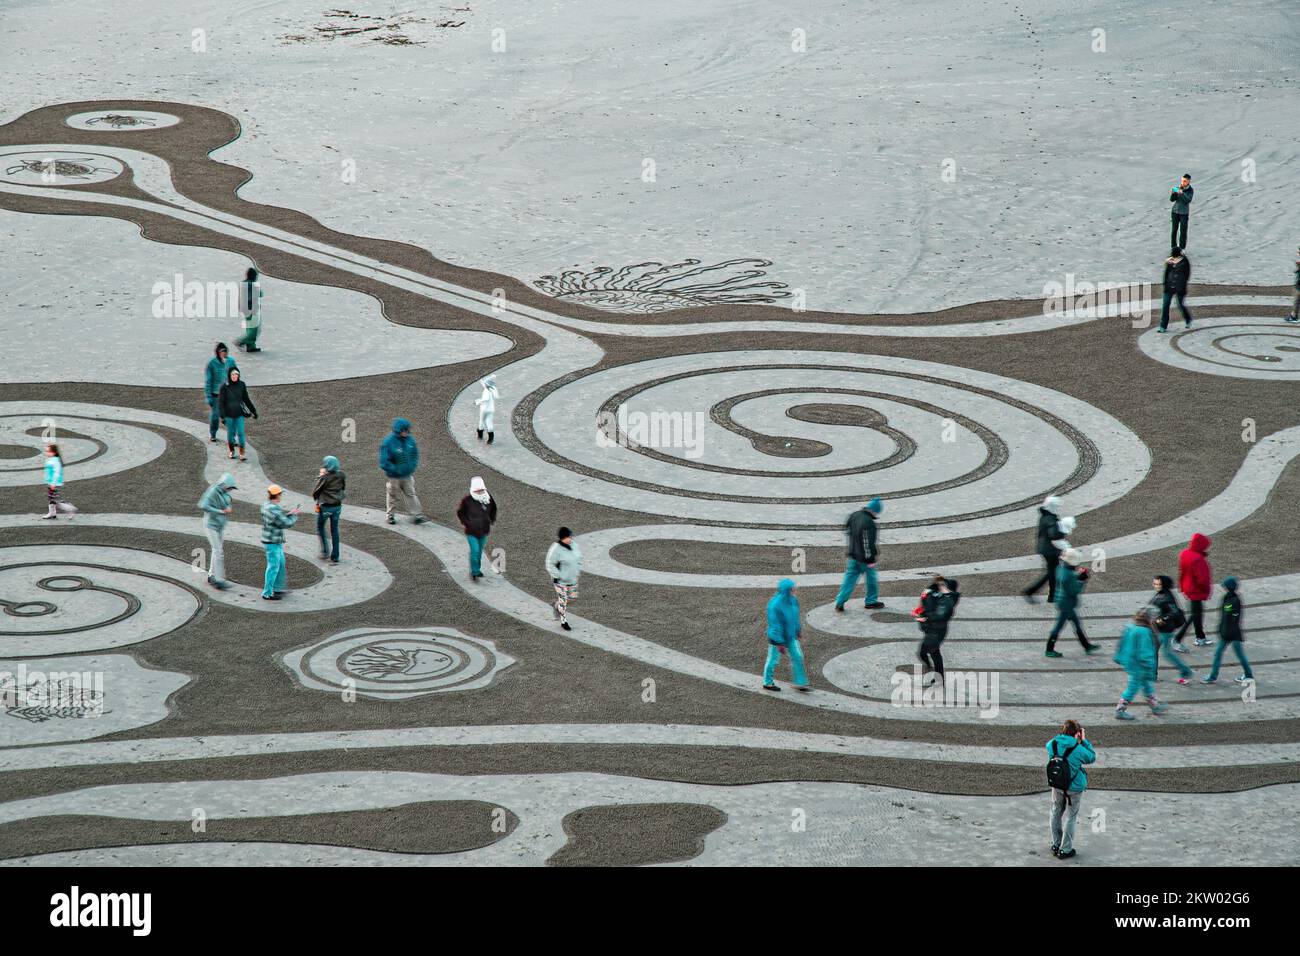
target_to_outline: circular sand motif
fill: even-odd
[[[65,124],[72,128],[82,130],[124,132],[157,129],[172,126],[181,122],[180,118],[171,114],[150,111],[132,110],[102,110],[74,114],[65,119]]]
[[[0,413],[0,445],[30,449],[30,455],[0,458],[0,486],[37,485],[44,483],[44,446],[50,442],[57,444],[67,480],[84,480],[123,471],[150,462],[162,455],[166,447],[164,439],[154,431],[139,426],[81,416],[52,413],[48,415],[19,414],[13,415]],[[85,437],[74,437],[69,432]]]
[[[1146,355],[1163,363],[1206,374],[1229,377],[1284,380],[1300,380],[1300,323],[1289,323],[1277,318],[1259,316],[1209,319],[1203,322],[1194,319],[1192,329],[1183,329],[1174,316],[1168,333],[1162,334],[1153,328],[1139,337],[1139,345]]]
[[[402,699],[440,691],[475,689],[487,686],[498,672],[515,661],[497,650],[493,643],[449,628],[387,629],[364,628],[338,634],[304,650],[295,651],[284,658],[284,663],[306,687],[333,692],[352,690],[359,695],[379,699]]]
[[[23,186],[74,186],[101,183],[115,179],[125,171],[125,165],[115,158],[92,152],[57,150],[45,152],[19,149],[0,152],[0,181]]]

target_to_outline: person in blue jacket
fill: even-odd
[[[217,431],[223,420],[218,400],[219,391],[228,378],[228,370],[238,368],[234,359],[229,357],[226,343],[217,342],[214,349],[214,356],[208,360],[205,370],[205,382],[204,389],[206,402],[210,410],[209,417],[210,442],[217,442]]]
[[[780,691],[780,687],[775,683],[774,674],[776,665],[782,654],[789,654],[796,688],[806,693],[809,689],[799,637],[801,633],[800,605],[794,593],[795,583],[792,579],[783,579],[778,583],[776,592],[766,605],[768,653],[763,675],[765,690]]]
[[[1069,859],[1077,854],[1072,844],[1083,794],[1089,784],[1084,766],[1096,762],[1096,752],[1088,740],[1084,729],[1076,720],[1065,720],[1057,735],[1047,742],[1046,747],[1049,757],[1064,757],[1071,775],[1068,791],[1052,788],[1051,837],[1051,852],[1059,859]]]
[[[1056,621],[1049,635],[1044,656],[1048,658],[1059,658],[1063,655],[1055,650],[1056,641],[1067,622],[1072,623],[1078,640],[1088,655],[1100,651],[1100,645],[1088,642],[1078,612],[1079,600],[1089,578],[1089,569],[1077,567],[1082,560],[1082,553],[1070,547],[1062,553],[1057,571],[1057,583],[1054,600],[1057,611]]]
[[[414,524],[420,524],[426,521],[414,486],[413,475],[419,463],[419,447],[411,435],[411,422],[403,417],[393,420],[391,433],[381,443],[378,455],[378,463],[386,478],[386,515],[388,524],[397,524],[394,513],[396,501],[400,496],[408,513],[412,515]]]
[[[1127,709],[1138,692],[1144,693],[1154,715],[1161,715],[1167,710],[1167,705],[1156,700],[1153,683],[1158,670],[1159,642],[1154,632],[1152,610],[1145,608],[1138,611],[1123,632],[1114,659],[1128,674],[1129,681],[1119,700],[1115,714],[1116,719],[1125,720],[1136,719]]]

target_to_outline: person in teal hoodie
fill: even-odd
[[[214,349],[214,356],[208,360],[205,370],[205,381],[204,390],[206,402],[210,410],[209,417],[210,442],[217,443],[217,431],[223,420],[218,398],[221,387],[228,380],[228,370],[238,368],[234,359],[229,357],[226,344],[218,341]]]
[[[1056,621],[1049,635],[1044,657],[1059,658],[1064,656],[1054,648],[1059,635],[1067,622],[1072,623],[1078,640],[1088,655],[1100,651],[1100,645],[1090,643],[1086,636],[1077,610],[1080,597],[1086,585],[1089,575],[1088,569],[1078,567],[1083,557],[1078,550],[1071,548],[1063,551],[1057,571],[1057,585],[1055,593]]]
[[[419,464],[419,448],[411,433],[412,423],[404,418],[397,418],[392,423],[391,432],[381,443],[378,456],[379,465],[386,478],[386,518],[388,525],[396,524],[394,511],[399,496],[412,517],[413,523],[420,524],[427,520],[424,515],[415,489],[413,474]]]
[[[207,582],[218,590],[225,590],[230,586],[224,577],[224,532],[232,510],[232,498],[229,492],[237,486],[231,473],[224,473],[215,484],[209,487],[198,502],[198,506],[204,514],[204,529],[209,542],[210,558]]]
[[[1082,797],[1088,783],[1085,766],[1095,762],[1096,754],[1092,744],[1087,740],[1084,728],[1075,720],[1066,720],[1059,733],[1046,743],[1049,758],[1063,757],[1070,771],[1070,783],[1067,790],[1052,788],[1051,837],[1051,852],[1059,859],[1068,859],[1076,855],[1073,842]]]
[[[1139,691],[1144,693],[1153,714],[1160,715],[1167,711],[1167,706],[1156,699],[1153,683],[1157,674],[1159,651],[1159,642],[1154,632],[1152,615],[1149,609],[1144,608],[1135,614],[1132,621],[1124,630],[1114,660],[1128,673],[1129,681],[1119,700],[1115,714],[1116,719],[1133,721],[1134,717],[1127,709]]]
[[[794,593],[795,583],[792,579],[783,579],[778,583],[776,592],[768,602],[766,611],[767,619],[768,654],[763,674],[764,689],[771,691],[781,691],[775,681],[774,676],[776,664],[784,653],[790,657],[796,689],[807,692],[809,689],[799,637],[801,633],[800,605]]]

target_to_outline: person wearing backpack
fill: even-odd
[[[1209,674],[1201,679],[1202,683],[1212,684],[1217,681],[1223,655],[1229,643],[1242,667],[1243,673],[1234,679],[1237,683],[1248,684],[1254,681],[1253,673],[1244,651],[1244,636],[1242,627],[1243,613],[1243,604],[1238,593],[1238,579],[1233,576],[1227,576],[1222,583],[1224,594],[1221,602],[1218,629],[1219,643],[1214,656],[1212,668]]]
[[[1114,660],[1128,673],[1129,681],[1118,702],[1114,718],[1121,720],[1134,720],[1134,716],[1127,709],[1138,692],[1144,692],[1153,715],[1162,715],[1167,709],[1167,705],[1158,701],[1155,695],[1153,684],[1157,673],[1159,653],[1159,643],[1152,630],[1153,625],[1151,612],[1145,608],[1136,612],[1131,623],[1124,629]]]
[[[1066,860],[1076,855],[1073,842],[1082,797],[1088,782],[1084,766],[1095,762],[1096,754],[1092,744],[1087,740],[1085,730],[1076,720],[1065,720],[1057,735],[1047,742],[1046,749],[1048,753],[1047,778],[1052,794],[1051,827],[1051,852],[1057,859]]]
[[[1175,632],[1186,623],[1186,617],[1178,603],[1173,590],[1173,580],[1169,576],[1161,575],[1153,579],[1154,594],[1151,603],[1154,627],[1159,637],[1159,643],[1165,659],[1172,661],[1179,674],[1177,681],[1180,685],[1186,685],[1193,672],[1171,648]]]

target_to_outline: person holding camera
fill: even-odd
[[[1188,224],[1191,204],[1194,191],[1192,187],[1190,174],[1185,173],[1180,182],[1172,187],[1169,199],[1173,205],[1171,215],[1171,230],[1170,245],[1185,248],[1187,244]]]
[[[1080,598],[1090,575],[1089,568],[1078,568],[1083,556],[1076,548],[1069,548],[1062,553],[1057,573],[1055,600],[1057,615],[1055,623],[1049,635],[1044,656],[1048,658],[1060,658],[1064,656],[1054,648],[1059,635],[1067,622],[1072,623],[1078,640],[1088,655],[1100,650],[1100,645],[1090,643],[1086,636],[1077,610]]]
[[[1058,859],[1064,860],[1076,856],[1073,841],[1082,798],[1088,782],[1084,766],[1096,762],[1096,753],[1081,724],[1072,719],[1065,721],[1057,735],[1047,742],[1046,747],[1049,757],[1047,776],[1052,795],[1051,826],[1051,853]]]

